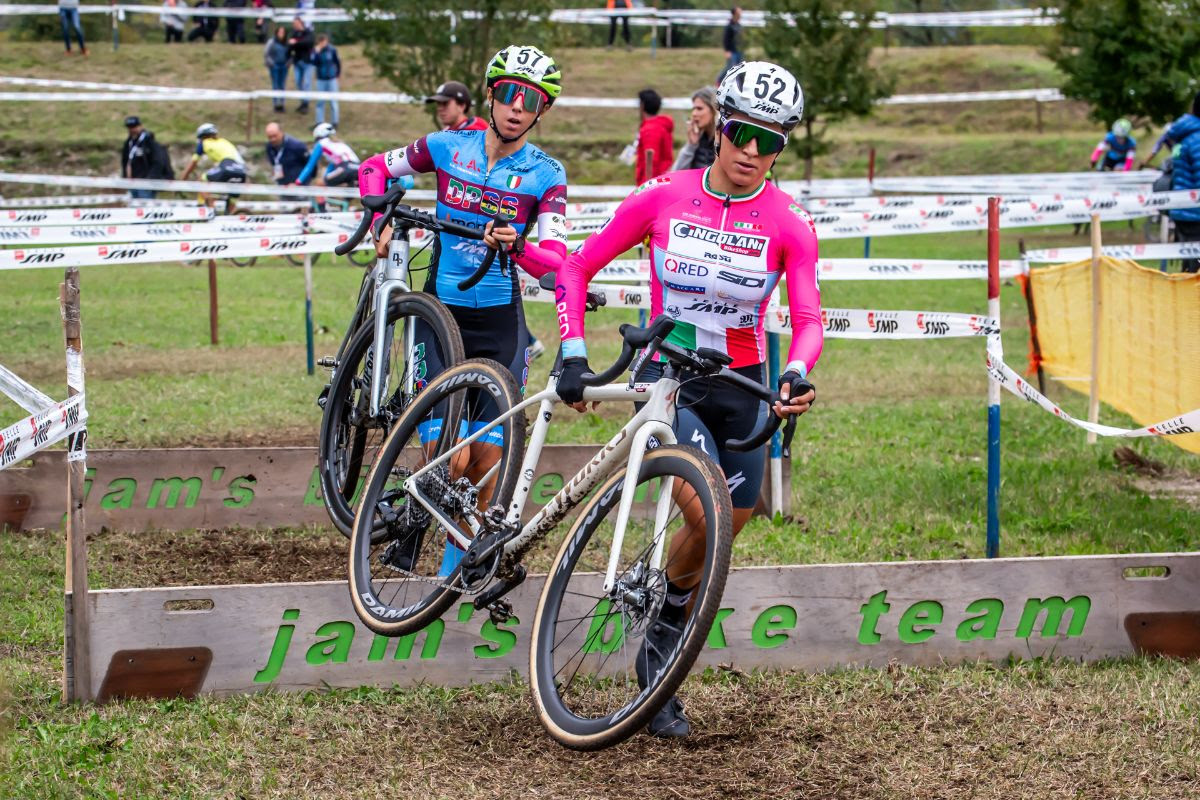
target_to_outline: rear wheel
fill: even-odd
[[[444,365],[463,361],[463,345],[457,324],[440,300],[423,293],[409,293],[390,304],[385,332],[385,351],[382,360],[374,355],[374,317],[368,317],[353,337],[334,373],[324,403],[319,442],[319,472],[324,503],[335,526],[348,537],[354,522],[354,505],[362,480],[370,470],[379,449],[393,424],[413,398],[426,385],[426,360],[433,354]],[[371,374],[381,362],[384,366],[382,397],[378,415],[370,414]],[[421,343],[414,341],[418,323],[430,332]],[[436,348],[436,354],[426,352],[429,347]]]
[[[642,729],[679,688],[703,646],[719,607],[728,571],[732,536],[732,502],[721,470],[703,451],[673,444],[645,453],[617,564],[614,584],[607,592],[603,588],[626,471],[614,473],[584,506],[552,565],[534,618],[530,666],[531,690],[539,718],[552,738],[571,749],[594,750],[615,745]],[[667,604],[666,592],[668,578],[681,588],[695,587],[689,602],[682,606]]]
[[[374,632],[394,636],[416,632],[442,615],[462,591],[479,591],[490,582],[500,564],[500,549],[482,563],[466,568],[461,549],[450,545],[457,533],[465,547],[477,536],[491,535],[496,542],[504,536],[483,521],[488,507],[507,508],[513,494],[524,451],[525,415],[513,414],[475,442],[440,460],[452,447],[517,405],[521,395],[509,370],[493,361],[481,359],[463,362],[442,372],[415,398],[393,428],[365,484],[351,534],[349,580],[353,603],[360,618]],[[416,476],[408,489],[404,482],[436,460],[433,465]]]

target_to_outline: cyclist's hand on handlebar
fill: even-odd
[[[502,227],[496,228],[494,221],[490,221],[485,225],[483,242],[492,249],[499,249],[502,245],[506,249],[512,246],[518,237],[516,229],[509,225]]]
[[[376,253],[379,258],[386,258],[389,253],[389,245],[392,235],[392,225],[385,225],[375,242],[375,249]]]
[[[773,412],[779,417],[802,414],[808,410],[815,401],[816,394],[813,386],[797,372],[793,370],[789,370],[780,377],[779,389],[776,400],[773,404]]]
[[[582,397],[584,387],[581,380],[583,375],[592,372],[585,357],[570,357],[563,360],[561,374],[557,385],[557,389],[560,399],[567,405],[581,413],[587,409]]]

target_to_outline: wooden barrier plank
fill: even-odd
[[[746,568],[732,571],[719,618],[698,663],[702,665],[731,664],[740,669],[767,668],[818,670],[857,665],[884,667],[891,661],[919,665],[1027,657],[1054,656],[1088,661],[1154,651],[1155,636],[1139,636],[1136,651],[1127,620],[1166,614],[1193,621],[1200,610],[1200,553],[1193,553]],[[356,621],[344,582],[93,591],[88,595],[92,613],[93,686],[105,685],[105,669],[117,651],[209,647],[213,656],[201,692],[215,694],[365,685],[464,684],[506,678],[512,669],[526,675],[532,615],[543,579],[533,576],[511,596],[517,617],[498,627],[464,600],[426,631],[399,640],[377,637]],[[1177,625],[1163,646],[1176,653],[1200,652],[1197,642],[1180,642],[1180,632],[1200,628]],[[1165,568],[1167,577],[1128,578],[1126,569]]]
[[[328,524],[328,518],[321,498],[315,447],[274,447],[270,448],[198,448],[89,451],[85,484],[87,525],[90,533],[106,529],[127,531],[182,530],[195,528],[266,527]],[[63,487],[64,454],[61,450],[36,454],[31,467],[13,467],[0,473],[0,524],[21,529],[61,528],[65,511]],[[545,447],[531,491],[531,513],[547,502],[596,451],[597,445],[556,445]],[[785,484],[790,473],[788,462],[784,464]]]

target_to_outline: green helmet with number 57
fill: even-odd
[[[542,90],[547,95],[547,105],[552,105],[561,92],[561,69],[554,59],[537,48],[532,46],[510,45],[497,52],[489,63],[485,74],[486,84],[490,89],[499,80],[510,79],[529,84]]]

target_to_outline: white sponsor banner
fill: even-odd
[[[52,399],[8,369],[0,364],[0,393],[4,394],[30,413],[35,413],[53,404]]]
[[[0,198],[0,210],[14,208],[73,207],[78,206],[119,204],[127,202],[130,197],[126,194],[100,194],[96,195],[68,195],[41,197]]]
[[[206,181],[179,181],[80,176],[50,175],[31,173],[0,172],[0,185],[7,182],[59,186],[102,188],[139,189],[193,193],[251,195],[319,197],[359,198],[358,189],[351,187],[316,187],[291,185],[210,183]],[[421,192],[408,192],[405,196],[420,199]],[[423,192],[429,199],[433,199],[433,192]]]
[[[1137,438],[1151,436],[1169,436],[1200,431],[1200,408],[1152,425],[1136,429],[1125,429],[1076,419],[1047,398],[1009,367],[995,351],[995,345],[989,344],[986,360],[986,367],[992,378],[1014,395],[1034,404],[1068,423],[1087,431],[1104,436],[1127,438]]]
[[[43,410],[0,431],[0,470],[21,461],[82,429],[85,425],[88,416],[84,403],[84,394],[78,394],[65,401],[51,405]]]
[[[928,280],[987,279],[988,265],[986,261],[979,261],[841,258],[837,259],[820,259],[816,267],[820,281],[841,280]],[[1022,262],[1018,260],[1001,260],[1000,265],[1000,278],[1011,278],[1022,274]]]
[[[999,331],[999,322],[986,316],[946,312],[825,308],[821,311],[825,337],[859,339],[875,338],[894,339],[926,339],[983,336]],[[588,291],[606,297],[606,307],[649,308],[649,291],[643,286],[622,287],[594,284],[588,286]],[[770,306],[766,312],[766,330],[775,333],[789,332],[792,325],[787,307]],[[520,281],[521,296],[528,301],[555,302],[554,292],[543,289],[533,280],[522,277]],[[722,303],[697,299],[698,304],[709,306],[707,313],[721,315]]]
[[[33,268],[192,261],[213,258],[221,259],[329,252],[349,238],[347,234],[275,235],[256,237],[110,245],[93,245],[77,247],[14,249],[0,251],[0,271]],[[371,246],[365,241],[358,249]]]
[[[886,177],[875,178],[872,184],[874,191],[904,193],[973,194],[998,195],[1025,193],[1090,193],[1106,191],[1140,190],[1147,191],[1160,173],[1151,169],[1123,172],[1032,173],[1024,174]]]
[[[123,224],[207,220],[214,216],[213,210],[194,205],[189,207],[138,208],[115,208],[93,209],[84,208],[64,209],[58,208],[35,210],[14,209],[0,210],[0,227],[69,225],[73,226],[103,224]]]
[[[1107,256],[1136,260],[1166,260],[1192,258],[1200,258],[1200,242],[1178,242],[1172,243],[1102,246],[1102,253]],[[1091,258],[1092,252],[1090,247],[1065,248],[1030,250],[1025,255],[1025,259],[1031,263],[1068,263]]]
[[[106,243],[193,240],[293,234],[297,235],[305,233],[304,225],[298,220],[294,222],[278,222],[252,224],[233,221],[225,222],[94,226],[0,227],[0,245],[28,244],[32,245],[77,244],[84,242]]]

